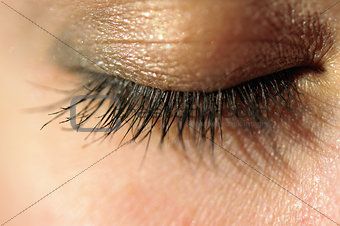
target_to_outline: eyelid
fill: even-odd
[[[192,91],[212,91],[228,88],[257,77],[295,67],[306,66],[316,66],[332,43],[331,36],[326,26],[317,15],[296,17],[288,11],[275,8],[278,19],[274,20],[265,15],[252,18],[247,15],[235,17],[233,26],[244,26],[244,28],[233,31],[231,25],[219,31],[215,29],[209,30],[214,25],[201,22],[193,22],[201,16],[194,11],[187,18],[177,19],[181,13],[185,15],[179,8],[171,9],[161,6],[146,5],[141,4],[139,10],[131,11],[136,8],[132,6],[112,7],[112,9],[95,11],[79,23],[71,24],[64,33],[76,33],[74,37],[69,37],[69,41],[77,50],[94,59],[106,70],[107,74],[120,77],[144,85],[159,88],[165,90]],[[93,71],[103,73],[100,69],[76,57],[68,50],[59,55],[62,63],[68,67],[83,67]],[[75,27],[92,26],[88,29],[80,29]],[[93,19],[98,19],[96,26],[92,24]],[[220,19],[224,17],[223,11],[221,15]],[[190,28],[191,22],[194,28]],[[155,6],[159,11],[154,10]],[[203,28],[199,29],[201,24]]]
[[[208,141],[214,148],[216,140],[223,141],[224,137],[235,138],[243,140],[249,139],[246,134],[250,131],[260,134],[264,131],[278,130],[274,126],[282,126],[280,120],[292,115],[300,116],[300,109],[299,92],[296,88],[294,77],[298,75],[293,71],[282,72],[266,78],[260,78],[229,89],[211,93],[197,92],[164,91],[134,83],[123,79],[87,71],[81,71],[84,76],[84,83],[78,91],[83,99],[57,112],[53,120],[67,115],[68,111],[77,107],[77,113],[71,117],[66,118],[64,122],[73,120],[78,121],[81,128],[87,128],[88,117],[95,119],[95,126],[92,131],[103,128],[106,132],[105,137],[114,134],[123,127],[127,128],[127,137],[132,136],[131,141],[129,137],[124,142],[141,141],[151,134],[158,134],[162,144],[165,137],[176,140],[176,146],[180,142],[194,141],[194,143]],[[242,147],[247,157],[252,151],[264,156],[266,161],[273,161],[283,157],[268,147],[264,149],[249,149]],[[288,122],[287,126],[291,129],[291,133],[302,132],[294,128],[299,127],[304,133],[308,129],[301,127],[299,123],[292,123]],[[245,134],[245,138],[237,138],[237,134]],[[99,117],[92,116],[99,110]],[[152,133],[155,129],[159,133]],[[75,94],[71,96],[72,100]],[[100,102],[104,100],[105,104]]]

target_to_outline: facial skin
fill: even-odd
[[[197,158],[198,148],[188,149],[189,161],[179,148],[167,141],[160,149],[158,133],[154,132],[145,158],[146,142],[130,144],[122,147],[9,222],[8,225],[237,225],[337,225],[280,187],[282,186],[336,222],[340,222],[340,139],[340,110],[339,71],[340,65],[339,34],[340,4],[320,16],[320,23],[331,29],[325,31],[325,43],[320,47],[315,47],[318,56],[326,71],[310,77],[319,82],[308,83],[302,80],[300,88],[309,96],[304,99],[307,107],[312,108],[314,113],[300,115],[299,121],[275,126],[273,137],[284,152],[285,166],[276,161],[266,161],[255,152],[258,143],[252,140],[262,136],[256,135],[247,137],[238,130],[229,129],[223,145],[233,152],[249,165],[232,157],[221,148],[215,148],[216,165],[211,163],[210,151],[206,151],[202,162]],[[1,188],[0,223],[4,222],[118,147],[125,131],[120,131],[113,137],[102,142],[92,143],[93,137],[83,141],[89,134],[66,131],[56,121],[40,132],[40,127],[51,118],[47,114],[58,110],[60,104],[46,112],[29,113],[24,109],[49,105],[62,99],[65,95],[42,87],[43,86],[66,90],[74,87],[75,79],[78,84],[83,82],[66,68],[79,64],[79,55],[60,44],[53,38],[5,6],[0,4],[0,25],[2,32],[0,39],[0,64],[1,130],[0,158]],[[172,9],[168,15],[165,10],[164,17],[151,17],[161,21],[154,24],[157,29],[145,28],[145,38],[138,32],[136,37],[114,38],[121,33],[104,24],[105,30],[102,39],[112,37],[112,46],[122,51],[118,54],[131,53],[132,60],[145,59],[136,53],[138,45],[127,44],[122,47],[116,40],[138,41],[160,41],[150,39],[150,35],[163,27],[164,40],[185,38],[198,41],[199,45],[178,46],[175,42],[169,54],[158,53],[158,48],[150,49],[150,54],[165,62],[159,71],[169,70],[165,56],[172,59],[181,67],[176,72],[183,73],[192,65],[203,65],[179,80],[170,76],[173,83],[165,88],[189,89],[198,90],[207,76],[194,76],[204,68],[206,74],[214,69],[233,70],[232,64],[242,66],[245,55],[251,59],[261,50],[268,56],[268,48],[255,44],[248,48],[247,43],[241,42],[234,46],[229,43],[238,39],[260,39],[267,34],[277,41],[277,37],[259,25],[244,22],[256,14],[263,23],[271,18],[268,12],[275,12],[272,18],[275,24],[276,16],[287,13],[287,6],[295,7],[302,16],[322,12],[336,1],[276,1],[281,7],[275,8],[270,1],[217,1],[212,4],[210,0],[188,1],[184,4],[171,0],[163,4]],[[90,37],[94,30],[81,27],[107,19],[100,12],[117,7],[121,4],[142,9],[157,5],[153,2],[118,1],[109,6],[103,1],[47,1],[5,2],[10,5],[90,58],[108,64],[111,52],[103,54],[103,44]],[[203,52],[209,51],[225,55],[216,62],[197,53],[197,49]],[[289,49],[281,62],[300,62],[293,49]],[[244,78],[239,75],[217,88],[224,88],[252,78]],[[186,12],[192,19],[170,20],[171,12]],[[252,152],[254,162],[249,161],[239,150],[238,142]],[[299,128],[300,123],[309,126],[293,136],[287,128]],[[279,36],[284,36],[284,31],[293,29],[282,22],[282,29],[275,30]],[[213,82],[204,88],[213,89],[219,75],[216,71],[216,75],[208,78]],[[276,181],[280,186],[257,173],[249,164]],[[301,49],[308,51],[315,43],[307,38],[308,49],[302,45]],[[258,36],[249,34],[249,28],[255,26],[262,32],[254,31]],[[223,23],[213,23],[226,15],[231,18]],[[204,46],[205,40],[215,40],[215,46]],[[199,16],[202,9],[211,20],[204,20]],[[273,71],[263,71],[266,65],[259,68],[257,76]],[[138,31],[151,24],[147,23],[135,26]],[[309,141],[307,130],[316,136]],[[80,20],[82,15],[88,15],[83,24]],[[81,66],[93,68],[90,63],[86,62]],[[149,81],[134,77],[142,84]],[[236,31],[233,36],[228,37],[229,31]],[[200,28],[203,35],[194,35]],[[294,64],[287,63],[282,67],[289,67]],[[194,28],[189,27],[196,20]],[[172,25],[164,28],[166,22]],[[249,70],[255,68],[250,63]],[[157,64],[148,62],[144,65]],[[269,70],[277,70],[276,66]],[[59,48],[59,52],[52,48]]]

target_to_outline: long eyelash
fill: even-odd
[[[99,117],[93,131],[99,128],[107,128],[106,137],[114,133],[121,128],[127,126],[127,130],[124,139],[130,131],[132,135],[131,140],[140,141],[151,135],[152,130],[157,126],[161,132],[160,142],[163,142],[172,127],[177,126],[177,135],[182,144],[184,139],[184,129],[189,129],[199,139],[205,141],[208,137],[213,147],[216,134],[219,133],[223,140],[223,121],[230,120],[240,123],[246,128],[255,127],[264,128],[276,116],[275,108],[285,109],[291,111],[292,102],[299,101],[300,95],[296,86],[296,77],[299,70],[295,69],[289,69],[265,77],[259,78],[231,88],[214,92],[193,92],[163,91],[159,89],[144,86],[119,78],[91,72],[85,72],[89,77],[85,86],[86,94],[74,104],[54,113],[55,117],[45,125],[69,112],[72,108],[79,107],[78,112],[62,122],[77,120],[79,129],[100,110],[105,106],[104,114]],[[85,106],[80,106],[86,102]]]

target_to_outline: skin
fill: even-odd
[[[336,225],[333,221],[340,222],[340,161],[339,157],[340,81],[339,70],[340,66],[339,33],[333,33],[331,48],[319,49],[320,60],[326,70],[320,74],[311,73],[301,79],[299,88],[306,94],[303,100],[311,111],[300,113],[298,120],[284,123],[276,121],[272,137],[280,148],[286,165],[274,160],[267,161],[258,150],[269,150],[270,143],[261,140],[270,139],[264,135],[249,135],[241,129],[226,128],[225,137],[231,138],[220,143],[222,147],[230,150],[242,159],[277,182],[280,186],[260,175],[250,167],[228,155],[224,149],[216,148],[214,164],[208,151],[204,152],[203,161],[199,159],[198,150],[207,148],[191,146],[185,156],[180,148],[171,142],[174,136],[170,137],[161,149],[159,145],[159,133],[154,132],[145,158],[146,142],[124,146],[10,221],[8,225],[221,225]],[[0,26],[3,34],[0,38],[0,70],[1,124],[0,165],[1,191],[0,220],[4,222],[113,150],[118,146],[125,131],[119,131],[114,137],[103,142],[92,143],[93,137],[84,141],[88,134],[66,131],[56,121],[40,132],[40,127],[51,118],[46,114],[56,111],[60,105],[45,112],[37,111],[29,113],[24,109],[48,105],[62,99],[65,95],[32,84],[37,84],[64,90],[74,88],[74,82],[83,82],[66,68],[77,64],[79,56],[60,44],[61,54],[51,53],[51,48],[55,48],[56,40],[1,4],[0,11]],[[72,30],[82,14],[98,10],[99,2],[80,1],[76,4],[61,0],[58,4],[47,1],[5,1],[10,5],[52,33],[63,38],[92,59],[102,55],[93,51],[91,40],[81,46],[77,45],[76,36],[81,34],[82,27]],[[236,23],[243,24],[246,17],[243,5],[255,13],[259,6],[265,5],[270,1],[257,1],[259,5],[249,1],[216,1],[215,7],[223,9],[216,17],[225,14],[235,19],[221,24],[197,20],[198,27],[214,30],[213,37],[203,36],[209,40],[223,40]],[[302,14],[309,12],[321,12],[335,3],[331,1],[289,1],[293,7],[302,8]],[[170,53],[185,69],[194,63],[201,65],[193,44],[184,55],[181,51]],[[325,22],[328,18],[333,31],[339,28],[340,4],[324,13],[321,20]],[[194,18],[198,18],[198,9],[208,7],[211,14],[211,1],[201,0],[196,6],[187,10]],[[184,82],[186,89],[197,89],[203,81],[189,73],[188,79],[194,84]],[[284,187],[332,219],[327,218],[280,187]],[[184,29],[192,21],[186,19],[173,31],[187,31],[189,36],[193,34]],[[240,149],[252,150],[253,163]],[[238,57],[223,59],[219,64],[239,61]],[[211,61],[204,61],[208,71],[216,67]],[[247,39],[246,25],[237,35]],[[219,45],[230,51],[229,42],[220,41]],[[242,55],[244,43],[240,42],[237,54]],[[180,10],[184,10],[174,1],[168,1]],[[245,81],[240,74],[235,83]],[[66,63],[60,63],[61,55],[66,57]],[[291,52],[284,58],[293,58],[295,53]],[[174,82],[172,88],[184,89]],[[225,87],[231,86],[233,82],[225,82]],[[211,47],[200,46],[203,51]],[[83,67],[92,67],[87,62]],[[140,75],[137,80],[144,83]],[[146,34],[153,33],[146,28]],[[135,51],[129,45],[128,50]],[[126,3],[120,0],[117,4]]]

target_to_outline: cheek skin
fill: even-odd
[[[266,222],[277,223],[281,221],[293,224],[297,222],[312,223],[324,221],[329,222],[315,212],[267,181],[260,178],[255,174],[246,170],[246,175],[235,170],[233,165],[224,168],[228,173],[218,172],[213,169],[195,165],[190,168],[187,161],[176,159],[176,155],[171,154],[171,150],[157,150],[157,145],[151,145],[147,159],[141,171],[137,169],[142,157],[142,153],[137,153],[137,158],[130,155],[141,150],[139,146],[123,148],[120,153],[101,165],[84,180],[81,180],[79,185],[66,194],[65,200],[77,200],[88,199],[87,207],[83,214],[90,219],[94,217],[91,213],[101,210],[103,224],[111,222],[118,222],[123,225],[147,225],[151,222],[156,224],[161,223],[169,225],[174,221],[178,225],[189,225],[189,222],[194,222],[198,225],[206,225],[214,221],[214,225],[222,225],[226,222],[237,222],[241,224]],[[337,172],[329,169],[330,165],[320,161],[319,167],[312,170],[303,170],[298,173],[306,175],[300,178],[304,185],[288,186],[288,188],[307,201],[336,219],[337,215],[332,213],[338,211],[334,198],[333,186],[338,176]],[[321,177],[319,184],[309,184],[310,179],[314,182]],[[79,192],[79,189],[86,187],[88,192]],[[75,206],[71,202],[70,207]],[[252,176],[257,178],[252,180]],[[250,204],[247,200],[251,200]]]

